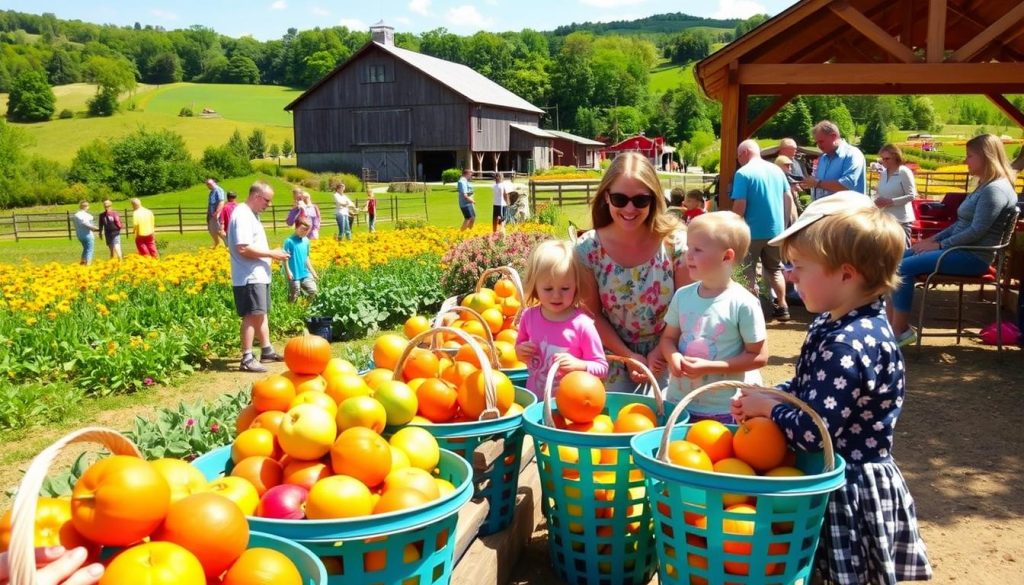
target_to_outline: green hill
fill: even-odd
[[[654,67],[651,71],[648,86],[652,93],[662,93],[675,88],[682,84],[696,84],[693,74],[693,64],[681,65],[677,65],[665,60]]]
[[[670,35],[689,29],[699,29],[709,33],[713,37],[717,37],[721,34],[727,34],[731,39],[734,29],[743,20],[739,19],[715,19],[699,17],[677,12],[677,13],[658,14],[639,19],[591,23],[593,22],[576,23],[558,27],[552,31],[555,36],[563,36],[580,31],[591,32],[595,34],[650,35]]]
[[[182,135],[191,153],[199,157],[206,147],[225,143],[236,129],[245,136],[257,128],[265,129],[269,143],[280,144],[284,139],[293,140],[290,114],[282,108],[302,92],[298,90],[275,86],[176,83],[160,86],[144,86],[134,94],[135,110],[129,110],[124,104],[121,112],[109,117],[81,117],[30,124],[12,124],[25,130],[34,141],[28,152],[68,164],[81,146],[95,139],[110,140],[130,133],[142,126],[152,129],[169,129]],[[67,108],[80,113],[85,107],[85,101],[95,93],[95,87],[88,84],[75,84],[53,88],[58,96],[57,111]],[[196,117],[179,117],[178,113],[184,105],[193,107]],[[217,113],[209,116],[199,115],[203,108],[210,108]],[[6,95],[0,95],[0,101],[6,106]]]

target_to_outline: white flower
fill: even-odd
[[[879,431],[883,430],[885,426],[883,421],[876,421],[872,426],[872,427],[875,431]]]
[[[862,408],[866,405],[871,401],[871,396],[863,396],[857,400],[857,405]]]
[[[846,407],[841,410],[841,416],[844,418],[848,418],[850,415],[852,411],[849,407]]]
[[[862,319],[861,319],[860,323],[863,328],[869,330],[874,329],[873,323],[872,323],[870,319],[866,318]]]
[[[878,444],[876,439],[872,437],[868,437],[870,438],[866,439],[865,444],[868,448],[870,448],[874,449],[877,445]]]
[[[823,369],[818,371],[816,375],[818,381],[820,382],[825,380],[827,375],[826,374],[826,373]]]
[[[837,406],[837,402],[833,396],[827,396],[824,401],[824,405],[826,409],[832,410]]]
[[[896,367],[894,362],[889,362],[886,368],[886,369],[888,373],[892,373],[894,372]]]
[[[859,397],[861,393],[860,388],[854,388],[854,389],[851,394],[854,399],[858,398]]]
[[[864,346],[861,342],[860,340],[854,339],[851,344],[854,350],[858,351],[858,352],[862,350]]]
[[[848,383],[845,377],[836,377],[833,381],[834,386],[837,390],[841,390],[845,389]]]
[[[855,434],[856,435],[861,433],[862,432],[862,428],[860,424],[856,423],[854,423],[849,427],[851,434]]]
[[[891,406],[892,404],[892,400],[885,400],[880,403],[880,407],[883,409],[888,410]]]
[[[817,352],[812,352],[810,355],[810,361],[813,362],[817,361]]]
[[[889,386],[890,385],[882,383],[878,388],[878,393],[880,394],[884,394],[889,392]]]
[[[887,448],[882,448],[880,449],[879,450],[879,456],[883,457],[887,457],[889,453]]]
[[[840,361],[840,366],[846,369],[850,369],[854,364],[852,356],[848,355],[844,355]]]
[[[803,438],[805,442],[810,443],[814,443],[815,438],[813,433],[809,430],[804,432]]]
[[[835,339],[837,342],[841,342],[845,341],[846,335],[842,333],[835,335]]]
[[[868,347],[875,347],[877,343],[877,341],[875,337],[871,335],[867,335],[864,339]]]
[[[817,390],[813,389],[809,391],[808,396],[808,400],[813,400],[815,399],[817,395]]]
[[[855,461],[860,461],[863,457],[863,455],[861,451],[857,449],[855,449],[851,454],[851,458]]]
[[[865,382],[866,386],[869,391],[874,390],[876,381],[874,379],[870,379]]]
[[[864,367],[870,367],[871,363],[871,359],[867,354],[861,356],[861,362]]]
[[[861,418],[866,421],[870,420],[874,418],[874,414],[870,411],[865,411],[861,413]]]
[[[838,439],[836,442],[836,447],[843,449],[846,447],[847,441],[846,439]]]
[[[882,364],[878,363],[874,368],[874,370],[876,374],[880,374],[883,368]]]

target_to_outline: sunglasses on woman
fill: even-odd
[[[643,209],[649,207],[653,200],[653,196],[649,194],[642,194],[633,196],[629,196],[622,193],[608,193],[609,201],[611,205],[617,208],[624,208],[631,202],[636,209]]]

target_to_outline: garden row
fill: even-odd
[[[228,256],[223,248],[169,256],[158,261],[131,255],[123,263],[105,262],[89,267],[54,264],[0,265],[0,348],[0,429],[17,428],[62,419],[79,408],[82,397],[135,392],[150,385],[167,383],[175,377],[207,366],[215,355],[232,355],[237,349],[238,324],[231,295]],[[313,303],[287,304],[284,279],[273,279],[272,334],[278,338],[300,332],[308,316],[333,316],[337,336],[348,339],[359,338],[376,329],[393,327],[413,313],[434,311],[449,292],[462,292],[476,283],[469,266],[488,265],[492,258],[523,260],[531,240],[550,233],[547,227],[526,226],[526,232],[508,235],[506,242],[524,242],[518,247],[475,232],[428,228],[382,232],[373,238],[360,235],[352,242],[318,241],[313,248],[312,260],[319,270],[321,294]],[[453,256],[460,241],[469,238],[473,256]],[[447,251],[450,257],[448,275],[441,257]]]

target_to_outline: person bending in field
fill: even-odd
[[[820,315],[811,323],[797,362],[794,378],[777,388],[794,395],[815,410],[824,421],[836,451],[846,462],[845,485],[830,494],[815,565],[825,581],[842,585],[878,584],[895,585],[898,581],[927,580],[933,576],[925,545],[919,533],[914,500],[892,456],[894,429],[904,403],[906,384],[904,359],[886,316],[882,297],[894,289],[898,281],[898,267],[905,248],[905,233],[895,219],[876,207],[864,194],[848,191],[814,201],[792,226],[768,243],[782,248],[782,254],[792,265],[790,276],[809,311]],[[822,451],[823,445],[819,430],[807,414],[764,393],[743,391],[731,408],[736,418],[769,417],[783,430],[790,446],[803,451]]]

